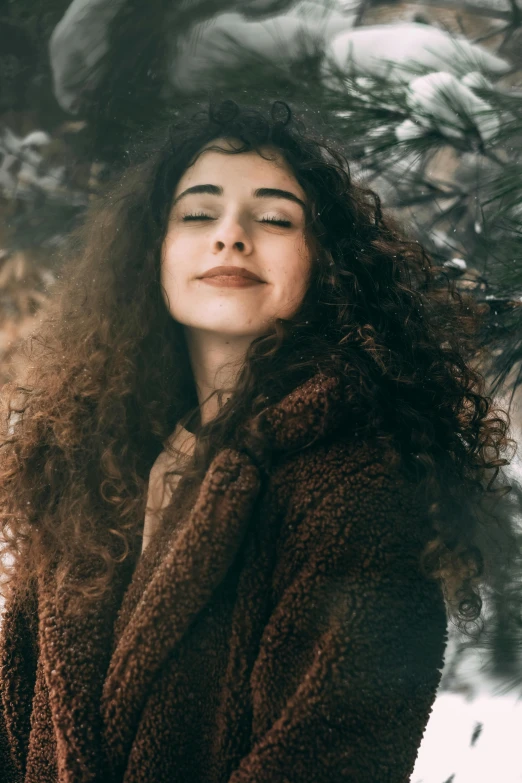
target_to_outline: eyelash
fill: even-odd
[[[284,227],[291,227],[292,225],[290,221],[273,219],[269,218],[260,221],[260,222],[269,223],[275,224]],[[198,213],[196,214],[187,214],[182,217],[182,220],[185,221],[194,220],[198,218],[205,218],[212,219],[210,216],[203,213]]]

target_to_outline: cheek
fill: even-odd
[[[184,249],[179,239],[174,236],[170,235],[166,239],[162,247],[161,258],[161,273],[162,281],[173,278],[176,273],[181,271],[183,266],[183,261],[187,254],[187,248]]]
[[[161,253],[160,276],[163,297],[167,305],[172,306],[175,300],[180,280],[179,279],[182,272],[180,261],[184,256],[178,252],[177,244],[175,240],[169,240],[164,243]],[[169,301],[166,300],[167,295]]]
[[[280,291],[281,297],[279,304],[283,317],[290,317],[298,310],[305,296],[309,283],[311,275],[311,264],[309,260],[299,259],[298,263],[294,264],[288,271],[288,274],[280,281],[281,285]]]
[[[306,291],[311,275],[311,259],[308,251],[301,250],[295,259],[290,269],[288,278],[287,285],[302,294]]]

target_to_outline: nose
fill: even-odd
[[[215,252],[221,253],[227,249],[231,250],[234,249],[238,250],[244,254],[248,254],[251,250],[251,242],[250,238],[239,220],[231,217],[227,220],[220,221],[213,239]]]

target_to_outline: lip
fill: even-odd
[[[243,276],[233,275],[219,275],[202,278],[200,278],[201,282],[212,286],[221,287],[241,288],[248,287],[255,287],[263,284],[261,281]]]
[[[203,279],[228,276],[255,281],[259,283],[265,283],[262,279],[254,273],[245,268],[228,265],[220,265],[209,270],[198,279]]]

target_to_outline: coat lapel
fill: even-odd
[[[248,455],[231,449],[225,449],[215,457],[206,475],[187,524],[176,538],[145,589],[130,621],[122,632],[111,660],[102,695],[102,713],[104,724],[104,736],[113,773],[117,777],[126,760],[148,692],[157,672],[171,651],[179,644],[193,620],[208,602],[217,586],[221,583],[232,563],[243,540],[261,485],[261,474]]]

